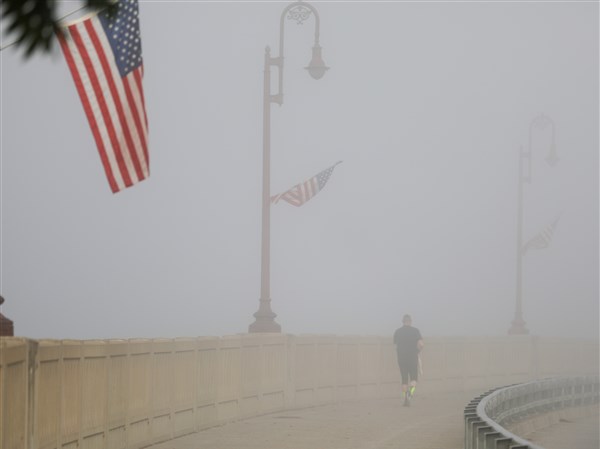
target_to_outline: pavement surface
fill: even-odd
[[[550,427],[532,433],[525,436],[526,439],[546,449],[600,449],[600,413],[574,421],[562,420],[558,423]]]
[[[463,411],[466,404],[483,391],[430,394],[417,391],[410,407],[403,407],[401,398],[352,401],[295,410],[289,410],[242,420],[211,428],[149,447],[148,449],[463,449],[464,428]],[[521,436],[547,449],[600,449],[599,427],[599,416],[595,415],[575,422],[561,421],[555,426]]]
[[[457,393],[421,394],[418,389],[410,407],[404,407],[401,398],[353,401],[296,410],[290,410],[247,419],[208,429],[152,446],[148,449],[401,449],[462,449],[464,436],[463,411],[466,403],[482,392],[478,391]]]

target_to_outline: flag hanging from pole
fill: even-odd
[[[559,218],[556,218],[554,222],[546,227],[535,236],[522,246],[522,254],[524,254],[530,249],[542,249],[548,247],[553,238],[553,234],[558,222]]]
[[[302,183],[296,185],[290,189],[284,192],[271,197],[271,203],[275,204],[282,200],[298,207],[304,204],[321,191],[328,181],[335,167],[343,161],[340,161],[329,167]]]
[[[83,105],[112,192],[116,193],[149,177],[148,128],[142,84],[143,69],[137,0],[119,0],[113,14],[103,11],[63,27],[56,33]]]

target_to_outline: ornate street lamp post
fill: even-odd
[[[532,178],[532,137],[534,128],[544,129],[548,126],[551,126],[552,132],[552,137],[550,151],[545,161],[552,167],[558,162],[558,158],[556,154],[555,135],[555,124],[550,118],[542,114],[532,120],[529,127],[528,151],[524,152],[522,146],[519,150],[518,206],[517,217],[517,270],[515,316],[511,326],[508,332],[510,334],[529,334],[523,318],[522,305],[522,269],[524,252],[522,235],[523,225],[523,188],[525,181],[530,185]],[[527,158],[527,163],[528,167],[526,176],[523,170],[523,160]]]
[[[256,321],[249,326],[249,332],[281,332],[281,326],[273,320],[277,315],[271,310],[270,285],[270,146],[270,125],[271,103],[283,104],[283,66],[284,20],[287,13],[287,20],[294,20],[300,25],[313,14],[315,18],[315,39],[312,51],[312,58],[306,69],[312,78],[320,79],[328,69],[321,58],[321,48],[319,44],[319,17],[315,8],[311,5],[302,1],[298,1],[289,5],[283,10],[280,20],[280,32],[279,53],[277,57],[270,57],[270,49],[267,45],[265,52],[264,73],[263,120],[263,175],[262,198],[262,225],[261,248],[261,293],[258,310],[254,315]],[[279,72],[278,83],[278,90],[276,94],[271,94],[271,66],[276,66]]]

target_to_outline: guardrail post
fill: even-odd
[[[496,440],[495,439],[495,444],[494,449],[510,449],[511,445],[514,441],[510,438],[504,437],[505,438],[500,438]]]
[[[474,421],[471,426],[471,435],[470,448],[473,449],[478,449],[478,439],[479,429],[483,427],[488,427],[488,423],[484,421],[479,418],[479,420],[478,421]]]
[[[483,449],[496,449],[496,441],[503,436],[502,435],[501,433],[496,431],[491,431],[493,432],[488,432],[484,434],[483,443]]]
[[[476,413],[474,413],[466,416],[465,417],[465,427],[464,444],[464,448],[467,449],[472,449],[471,442],[471,424],[476,421],[479,421],[479,418]]]
[[[478,427],[477,432],[475,436],[476,444],[477,449],[483,449],[485,444],[485,435],[491,431],[493,431],[492,427],[488,425],[485,425],[481,427]]]

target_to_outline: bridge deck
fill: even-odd
[[[401,398],[354,401],[297,410],[285,411],[248,419],[209,429],[149,447],[149,449],[397,449],[401,448],[420,449],[463,449],[463,408],[480,391],[432,394],[418,389],[411,407],[403,407]]]
[[[597,409],[596,414],[574,421],[563,420],[554,426],[537,431],[524,436],[530,441],[547,449],[596,449],[600,448],[600,414]]]

